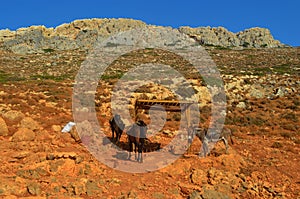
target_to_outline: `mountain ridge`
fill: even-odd
[[[147,24],[140,20],[121,18],[94,18],[90,19],[80,19],[67,23],[62,24],[54,28],[52,27],[48,28],[43,25],[35,25],[23,28],[20,28],[14,31],[7,29],[0,30],[0,49],[9,50],[18,54],[23,54],[40,53],[45,51],[45,49],[60,50],[71,50],[76,49],[87,50],[92,48],[96,41],[100,41],[118,32],[124,31],[137,28],[151,28],[155,27],[162,28],[170,28],[166,26],[159,26]],[[181,33],[186,34],[200,44],[206,46],[213,46],[235,48],[269,48],[286,47],[287,45],[283,44],[279,41],[274,39],[270,31],[266,28],[254,27],[235,33],[232,32],[223,27],[200,27],[194,28],[186,26],[182,26],[178,28],[172,28],[179,31]]]

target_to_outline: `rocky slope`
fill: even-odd
[[[16,53],[23,54],[49,51],[54,50],[72,50],[77,49],[86,50],[92,48],[95,42],[100,41],[115,33],[132,29],[137,28],[154,27],[141,21],[129,19],[84,19],[82,20],[76,20],[68,24],[63,24],[54,28],[47,28],[44,26],[33,26],[26,28],[21,28],[15,31],[5,30],[0,30],[0,47],[3,49],[10,50]],[[207,27],[192,28],[188,27],[179,27],[179,31],[188,35],[203,45],[209,45],[225,47],[258,48],[262,48],[283,47],[285,45],[274,39],[269,30],[264,28],[252,28],[236,33],[231,32],[222,27],[215,28]],[[163,29],[167,27],[159,27]]]
[[[259,28],[259,27],[247,29],[239,32],[235,34],[222,27],[213,28],[209,27],[189,28],[191,27],[180,27],[178,31],[185,33],[194,38],[202,44],[204,45],[208,45],[226,47],[238,47],[263,48],[282,47],[285,46],[278,41],[274,39],[269,30],[265,28]]]
[[[115,32],[136,27],[155,28],[140,21],[121,19],[93,19],[75,21],[70,24],[65,24],[53,29],[37,26],[14,31],[0,31],[2,48],[0,54],[0,198],[112,198],[116,199],[143,198],[189,198],[193,199],[230,198],[300,198],[299,158],[300,150],[300,48],[267,48],[283,45],[272,39],[269,32],[264,29],[252,29],[248,32],[233,34],[222,28],[200,28],[192,29],[185,27],[173,31],[186,33],[200,43],[206,44],[205,49],[216,64],[222,78],[227,99],[225,126],[233,132],[234,144],[231,144],[227,155],[223,143],[218,143],[207,158],[197,157],[202,144],[198,139],[194,140],[189,151],[165,168],[142,174],[121,172],[100,162],[90,153],[85,144],[98,135],[92,134],[78,142],[75,131],[68,133],[61,133],[62,129],[69,121],[73,121],[72,105],[74,80],[94,41],[102,39]],[[119,78],[133,67],[144,63],[163,64],[172,66],[183,74],[188,82],[186,88],[193,90],[195,98],[199,100],[200,124],[206,127],[211,120],[211,99],[204,81],[200,78],[198,73],[191,69],[185,60],[173,53],[160,49],[147,48],[129,53],[119,57],[107,69],[99,80],[94,100],[97,119],[107,137],[111,137],[108,120],[112,117],[111,100],[112,92]],[[165,147],[177,135],[181,117],[179,113],[168,113],[168,118],[163,129],[155,134],[148,133],[149,140],[146,144],[145,161],[154,144],[158,144],[169,153],[178,154],[180,147]],[[168,89],[157,82],[144,85],[133,92],[130,98],[129,108],[133,109],[133,103],[137,98],[146,99],[173,99],[177,97]],[[127,151],[108,152],[116,165],[123,163],[128,155]],[[127,138],[123,133],[119,147],[128,150]],[[161,79],[161,81],[177,84],[179,79]],[[167,37],[165,44],[172,44],[173,37]],[[99,149],[98,142],[92,142],[90,146]],[[242,46],[244,49],[226,48],[229,46]],[[144,114],[145,121],[150,122],[149,114]],[[127,165],[138,164],[132,159]],[[129,85],[123,85],[125,89],[129,89]],[[158,167],[157,162],[150,162]],[[183,135],[182,142],[187,140]]]
[[[75,141],[71,134],[59,132],[67,122],[72,121],[72,92],[74,78],[82,62],[87,56],[86,52],[76,50],[47,52],[40,54],[20,55],[1,50],[0,63],[0,145],[2,153],[0,160],[0,197],[8,198],[30,197],[51,198],[179,198],[297,198],[300,194],[300,179],[298,174],[300,146],[299,121],[300,81],[299,77],[300,55],[300,48],[260,49],[236,50],[212,48],[206,48],[210,55],[216,63],[224,81],[228,104],[225,126],[234,132],[234,144],[230,146],[229,153],[225,154],[223,145],[219,143],[207,158],[198,158],[197,153],[201,146],[199,140],[194,140],[190,153],[185,155],[166,168],[144,174],[132,174],[119,171],[106,166],[98,161],[92,156],[84,145]],[[98,85],[96,99],[97,117],[108,137],[111,136],[107,120],[111,117],[110,106],[111,92],[118,77],[128,70],[130,66],[146,61],[155,63],[160,62],[171,65],[175,63],[185,71],[185,63],[165,51],[148,49],[121,57],[112,65]],[[206,94],[206,88],[201,80],[193,78],[193,74],[187,73],[191,85],[201,96],[201,122],[208,123],[210,114],[210,99]],[[171,115],[163,131],[149,138],[152,143],[160,143],[163,147],[175,136],[178,125],[178,114]],[[172,93],[161,86],[153,84],[139,89],[134,95],[138,98],[151,99],[155,97],[161,99],[172,97]],[[122,135],[120,146],[127,148],[126,136]],[[176,153],[176,147],[169,152]],[[115,159],[116,164],[123,159]]]

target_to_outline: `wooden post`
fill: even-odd
[[[138,104],[136,99],[135,103],[134,112],[134,122],[138,121],[137,120],[138,109],[138,105],[136,104]]]
[[[187,123],[187,127],[189,128],[191,124],[191,123],[190,119],[191,121],[190,114],[190,105],[189,104],[185,104],[185,108],[184,106],[185,112],[185,116]]]
[[[187,119],[188,129],[191,125],[191,120],[190,122],[191,118],[190,111],[190,106],[191,105],[187,104],[188,108],[187,106]]]

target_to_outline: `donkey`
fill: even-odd
[[[208,144],[210,142],[214,142],[223,141],[224,144],[226,149],[226,154],[228,153],[228,149],[229,145],[228,144],[228,140],[230,140],[231,144],[234,144],[232,137],[232,133],[230,129],[226,128],[224,128],[220,134],[216,134],[212,133],[213,134],[208,135],[207,130],[205,127],[204,129],[200,128],[190,127],[188,130],[188,142],[190,145],[195,135],[199,138],[202,143],[203,153],[204,157],[206,157],[207,156],[209,151]]]
[[[116,133],[116,143],[119,143],[120,139],[124,129],[125,125],[121,119],[120,115],[117,114],[109,120],[110,125],[112,133],[112,140],[114,140],[114,133]]]
[[[129,154],[128,159],[132,158],[131,157],[131,153],[133,150],[133,143],[135,147],[135,160],[137,160],[139,162],[143,162],[142,153],[144,146],[146,138],[147,126],[144,121],[140,120],[139,119],[136,123],[131,126],[127,132],[129,144]],[[136,152],[138,149],[138,157],[136,156]]]

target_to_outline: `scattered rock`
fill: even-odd
[[[28,194],[29,192],[32,196],[33,195],[37,196],[41,194],[41,191],[40,184],[36,183],[32,183],[27,186]]]
[[[77,135],[79,132],[81,137],[84,136],[92,136],[94,134],[94,130],[92,125],[89,121],[85,120],[82,122],[80,122],[76,124],[76,129]]]
[[[88,196],[93,196],[99,194],[103,193],[102,192],[102,189],[99,187],[98,187],[97,183],[91,180],[90,180],[86,182],[86,191]]]
[[[10,110],[3,114],[3,118],[9,121],[10,122],[17,123],[21,121],[25,116],[22,112],[13,110]]]
[[[60,125],[52,125],[51,127],[54,132],[61,132],[62,129]]]
[[[195,191],[194,191],[187,197],[190,199],[202,199],[202,197],[200,193],[201,192]]]
[[[231,199],[231,197],[229,197],[229,196],[225,194],[214,190],[204,189],[204,192],[202,196],[203,199],[217,199],[215,198],[222,199]]]
[[[152,192],[152,197],[156,199],[162,199],[166,198],[164,194],[161,192],[154,192],[153,194]]]
[[[33,131],[37,130],[41,128],[39,124],[36,121],[29,117],[26,117],[22,119],[20,123],[20,127],[22,128],[26,128],[31,130]]]
[[[240,102],[235,106],[238,108],[245,109],[247,107],[245,102]]]
[[[46,159],[48,160],[61,159],[65,159],[69,158],[70,159],[74,159],[74,160],[79,156],[74,152],[54,152],[56,153],[51,153],[47,155]]]
[[[196,170],[193,170],[191,175],[190,178],[192,183],[197,185],[201,185],[207,181],[207,174],[204,170],[198,169],[194,169]]]
[[[71,136],[76,142],[80,142],[81,140],[80,135],[79,137],[78,133],[76,129],[76,127],[72,127],[71,131],[70,132]]]
[[[174,134],[174,132],[170,130],[166,129],[168,130],[164,130],[163,133],[164,134],[170,137],[172,137]]]
[[[25,141],[32,141],[34,140],[36,136],[35,133],[31,130],[27,128],[20,128],[17,130],[18,131],[14,133],[12,137],[12,141],[14,142]]]
[[[6,124],[6,123],[3,118],[0,117],[0,136],[7,136],[9,132],[8,129],[8,128]]]
[[[183,155],[186,151],[186,146],[184,144],[180,143],[172,145],[170,145],[169,150],[172,154],[177,155]]]
[[[286,92],[287,92],[285,88],[281,87],[277,88],[275,90],[275,95],[279,97],[281,97],[285,96]]]
[[[264,96],[264,91],[261,89],[255,88],[251,88],[253,89],[250,89],[249,95],[252,97],[257,98],[263,98]]]

